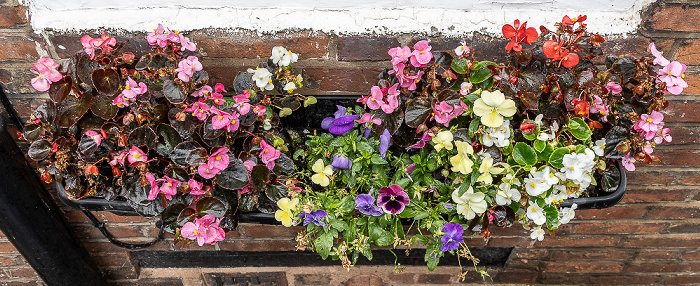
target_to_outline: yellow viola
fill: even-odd
[[[514,100],[507,99],[501,91],[497,90],[493,92],[485,91],[481,92],[481,97],[475,101],[473,108],[473,113],[481,118],[481,123],[486,126],[496,128],[500,127],[503,123],[504,117],[509,117],[514,115],[517,111]]]
[[[290,199],[285,197],[279,200],[277,204],[280,210],[275,211],[275,219],[282,222],[284,226],[288,227],[292,226],[293,221],[292,216],[293,218],[293,211],[297,206],[299,202],[299,198]]]
[[[311,177],[313,183],[315,183],[324,187],[328,186],[330,183],[329,175],[330,177],[333,173],[332,165],[324,166],[323,159],[318,159],[312,167],[312,170],[317,173]]]
[[[434,146],[435,150],[438,152],[443,148],[447,149],[448,150],[452,150],[453,148],[453,134],[449,131],[442,131],[437,134],[432,140],[435,145]]]
[[[459,172],[463,174],[470,174],[473,163],[469,156],[474,153],[473,147],[469,143],[461,141],[455,141],[454,143],[457,148],[458,154],[450,158],[450,161],[453,167],[450,169],[455,172]]]
[[[482,182],[486,185],[491,185],[493,182],[492,174],[493,175],[501,174],[504,170],[504,168],[495,167],[492,157],[485,157],[482,162],[479,168],[480,175],[477,180],[478,182]]]

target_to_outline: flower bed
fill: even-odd
[[[167,231],[176,234],[176,242],[214,244],[236,226],[238,213],[256,211],[271,214],[285,226],[304,225],[306,229],[297,238],[299,249],[312,248],[324,258],[340,259],[344,267],[351,267],[360,255],[372,259],[371,246],[425,246],[425,263],[432,270],[446,253],[473,259],[463,240],[469,233],[490,237],[490,228],[522,224],[536,240],[572,219],[578,205],[562,206],[564,200],[603,195],[620,189],[623,173],[616,164],[632,172],[636,162],[652,163],[661,160],[653,152],[655,146],[671,139],[659,110],[668,105],[663,93],[679,94],[687,85],[683,79],[685,65],[665,59],[651,43],[652,57],[608,56],[602,66],[593,63],[603,58],[600,46],[606,39],[586,31],[585,16],[566,17],[551,30],[541,26],[539,31],[518,21],[503,26],[503,36],[511,40],[505,48],[512,57],[509,63],[480,62],[465,43],[450,52],[433,51],[428,40],[389,50],[392,67],[379,75],[377,85],[352,105],[340,105],[320,123],[320,129],[285,127],[284,118],[318,102],[316,98],[297,93],[304,80],[291,66],[299,56],[281,47],[275,47],[268,61],[237,75],[232,87],[210,83],[194,44],[187,37],[159,26],[148,38],[154,52],[137,58],[106,34],[94,39],[86,35],[81,41],[85,49],[60,65],[45,57],[37,62],[32,86],[52,97],[34,113],[23,135],[30,142],[29,157],[39,162],[42,179],[60,178],[70,199],[96,197],[108,200],[123,198],[141,215],[161,217]]]

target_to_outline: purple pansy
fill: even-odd
[[[410,202],[408,195],[399,185],[393,184],[388,187],[384,187],[380,189],[378,199],[377,205],[383,209],[385,213],[397,214],[401,213],[404,209]]]
[[[384,159],[388,149],[391,138],[392,137],[388,129],[385,129],[383,133],[380,137],[380,147],[379,145],[380,150],[380,154]]]
[[[459,248],[459,243],[464,242],[463,235],[463,229],[461,225],[457,223],[446,223],[442,230],[445,234],[441,237],[442,244],[441,251],[446,252],[444,251],[455,250]]]
[[[355,209],[356,209],[361,213],[365,215],[372,216],[379,216],[383,214],[383,211],[378,207],[374,205],[375,199],[371,195],[367,194],[361,194],[356,197],[356,205]]]
[[[344,169],[348,170],[351,169],[352,165],[352,160],[344,156],[334,155],[333,160],[331,164],[333,168],[334,171],[338,169]]]
[[[338,105],[338,111],[334,113],[334,117],[328,117],[323,120],[321,124],[322,128],[327,130],[331,133],[335,135],[339,135],[344,133],[355,127],[355,121],[360,115],[346,115],[344,107]]]
[[[326,227],[326,224],[320,219],[327,217],[327,213],[325,211],[321,210],[315,210],[308,213],[303,212],[299,214],[299,217],[304,218],[304,222],[303,225],[305,226],[309,224],[310,223],[312,223],[318,226],[325,227]]]

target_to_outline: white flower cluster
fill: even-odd
[[[272,82],[272,73],[268,69],[264,68],[259,68],[254,69],[248,69],[247,71],[252,74],[252,78],[255,82],[256,86],[263,90],[271,90],[275,87]]]
[[[591,184],[592,178],[590,174],[595,166],[595,154],[593,150],[586,148],[583,153],[570,154],[564,155],[562,163],[563,167],[559,170],[565,174],[565,178],[572,181],[575,184],[580,186],[580,190],[586,189]]]
[[[275,46],[272,50],[272,54],[270,58],[274,64],[281,66],[288,66],[293,63],[297,62],[298,58],[298,55],[288,50],[281,46]]]
[[[482,144],[487,147],[495,146],[503,148],[510,144],[511,129],[509,120],[504,120],[502,125],[496,128],[490,127],[486,128],[486,132],[482,137]]]
[[[535,172],[533,168],[528,177],[524,180],[526,191],[531,197],[534,197],[544,193],[559,182],[559,178],[548,166],[539,171]]]

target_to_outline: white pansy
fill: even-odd
[[[512,188],[512,185],[507,183],[502,183],[499,185],[499,189],[495,197],[495,200],[498,205],[508,205],[513,202],[517,202],[521,199],[521,195],[517,188]]]
[[[271,90],[275,87],[272,83],[272,74],[265,68],[258,68],[254,70],[252,69],[248,69],[248,72],[252,74],[252,78],[255,82],[258,87],[263,90]]]
[[[570,208],[562,208],[559,213],[560,217],[559,220],[560,224],[566,224],[570,222],[570,220],[574,218],[575,214],[575,209],[577,208],[577,204],[574,203]]]
[[[595,141],[595,144],[593,148],[592,148],[594,152],[598,157],[602,157],[604,155],[605,143],[605,138]]]
[[[452,194],[453,201],[457,204],[456,209],[457,213],[463,215],[467,219],[473,219],[477,214],[481,214],[485,212],[488,206],[486,201],[484,193],[478,192],[474,194],[473,188],[470,186],[468,190],[461,196],[459,196],[459,189],[455,189]]]
[[[544,237],[545,231],[543,230],[541,226],[536,226],[538,227],[533,228],[531,233],[530,235],[531,239],[541,241],[545,238]]]
[[[546,221],[546,217],[545,217],[543,209],[536,204],[535,202],[531,201],[529,201],[529,205],[527,208],[527,218],[528,218],[534,222],[535,224],[540,225],[544,224]]]

